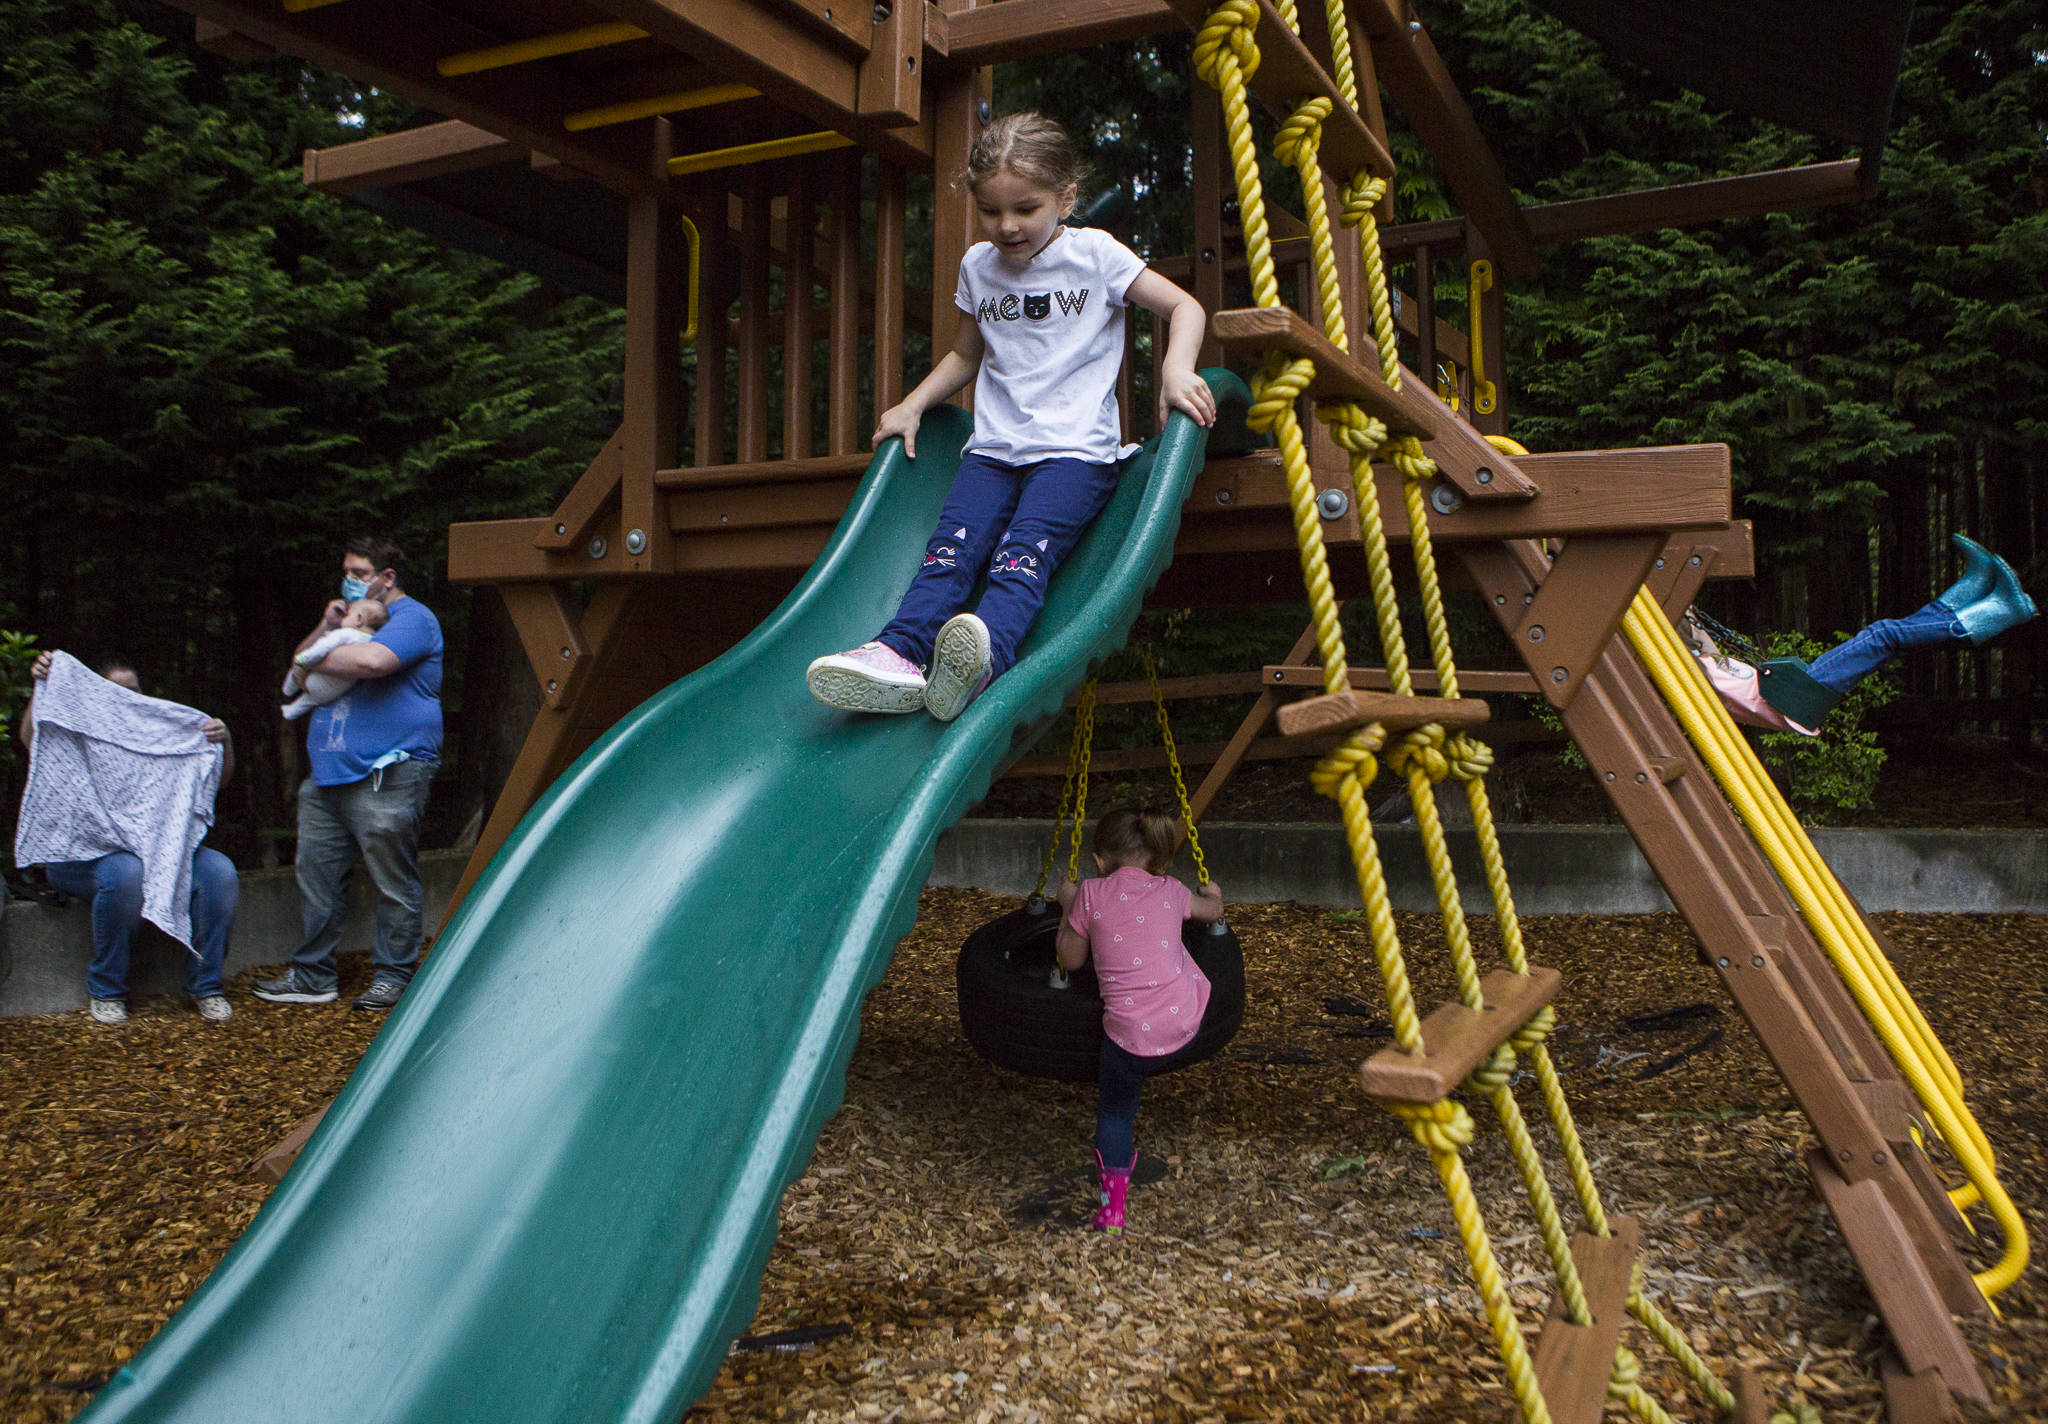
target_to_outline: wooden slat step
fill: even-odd
[[[1391,432],[1433,439],[1438,431],[1435,422],[1405,388],[1396,392],[1377,372],[1330,342],[1317,328],[1298,313],[1283,307],[1255,307],[1218,311],[1210,317],[1210,332],[1227,352],[1255,357],[1274,350],[1295,357],[1307,357],[1315,363],[1317,373],[1306,391],[1311,400],[1349,399],[1361,405],[1369,414],[1384,422]]]
[[[1897,1351],[1911,1375],[1938,1372],[1947,1390],[1976,1404],[1988,1404],[1988,1395],[1973,1355],[1909,1231],[1885,1195],[1882,1180],[1874,1176],[1850,1183],[1820,1148],[1808,1153],[1808,1166],[1860,1268]]]
[[[1771,1413],[1767,1395],[1760,1378],[1753,1368],[1739,1367],[1735,1374],[1733,1391],[1736,1399],[1735,1424],[1769,1424]]]
[[[1487,702],[1477,698],[1443,699],[1364,691],[1346,691],[1303,699],[1285,706],[1278,711],[1278,723],[1283,736],[1315,736],[1346,730],[1377,721],[1393,732],[1437,722],[1455,730],[1482,724],[1491,717]]]
[[[1639,1225],[1633,1218],[1609,1218],[1613,1234],[1605,1239],[1582,1233],[1574,1237],[1571,1248],[1593,1321],[1585,1326],[1567,1321],[1562,1296],[1555,1296],[1534,1353],[1535,1375],[1554,1424],[1597,1424],[1603,1412],[1613,1360],[1627,1313],[1628,1286],[1638,1247]]]
[[[1910,1374],[1895,1356],[1887,1352],[1882,1362],[1881,1369],[1887,1420],[1892,1424],[1946,1424],[1961,1417],[1953,1398],[1941,1375],[1932,1369]]]
[[[1341,185],[1362,166],[1378,177],[1392,178],[1396,170],[1390,154],[1356,111],[1346,104],[1332,77],[1319,64],[1301,38],[1291,31],[1269,0],[1260,0],[1261,17],[1254,36],[1262,59],[1246,85],[1277,117],[1286,118],[1301,98],[1324,96],[1332,101],[1332,113],[1324,123],[1320,161],[1325,173]],[[1199,32],[1213,8],[1213,0],[1169,0],[1173,8],[1189,26]]]
[[[1359,1076],[1366,1092],[1376,1099],[1429,1104],[1447,1097],[1477,1067],[1555,997],[1562,979],[1557,969],[1533,967],[1526,976],[1505,969],[1488,974],[1480,982],[1485,1009],[1473,1010],[1453,1001],[1433,1011],[1422,1023],[1423,1052],[1412,1055],[1392,1046],[1375,1054],[1362,1065]]]

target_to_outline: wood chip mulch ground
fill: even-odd
[[[1498,1419],[1507,1399],[1433,1170],[1396,1121],[1360,1098],[1354,1068],[1384,1032],[1364,929],[1350,916],[1289,906],[1233,907],[1249,963],[1250,1011],[1226,1056],[1149,1086],[1139,1124],[1142,1166],[1125,1241],[1086,1234],[1093,1089],[1027,1081],[984,1067],[962,1040],[953,1011],[952,954],[967,931],[1017,902],[969,891],[935,891],[868,1008],[842,1111],[827,1127],[808,1174],[789,1192],[754,1331],[689,1417],[699,1421],[1167,1422]],[[178,1001],[147,1002],[124,1029],[100,1029],[81,1014],[0,1021],[0,1419],[67,1420],[183,1301],[253,1216],[267,1193],[246,1166],[340,1085],[378,1025],[345,1005],[364,969],[356,963],[337,1007],[282,1009],[255,1002],[237,979],[233,1024],[203,1025]],[[1808,1130],[1675,916],[1542,918],[1528,922],[1533,957],[1565,973],[1555,1046],[1611,1210],[1642,1219],[1648,1287],[1712,1361],[1757,1366],[1774,1398],[1812,1401],[1829,1421],[1881,1418],[1875,1362],[1884,1337],[1865,1288],[1800,1164]],[[1907,982],[1962,1068],[2020,1210],[2038,1223],[2048,1202],[2048,1061],[2036,1035],[2048,1012],[2048,918],[1885,915]],[[2048,1299],[2039,1268],[1999,1299],[2005,1320],[1966,1324],[1996,1405],[1970,1419],[2048,1419]],[[1539,1250],[1497,1136],[1483,1134],[1471,1167],[1527,1330],[1548,1297]],[[1680,1421],[1709,1420],[1654,1346],[1630,1332],[1649,1379]],[[1417,986],[1426,1005],[1448,993],[1440,974]],[[1430,944],[1428,921],[1408,920],[1410,944]]]

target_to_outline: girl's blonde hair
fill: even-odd
[[[1059,194],[1078,187],[1085,173],[1070,137],[1059,123],[1036,112],[1024,111],[1001,116],[983,128],[971,148],[963,178],[971,190],[1004,168],[1029,181]]]
[[[1092,838],[1092,852],[1112,868],[1136,864],[1152,875],[1165,875],[1179,844],[1178,823],[1174,817],[1150,807],[1142,806],[1109,811],[1098,822]]]

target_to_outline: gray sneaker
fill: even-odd
[[[937,636],[931,669],[924,691],[924,704],[933,717],[942,722],[954,720],[991,681],[992,659],[989,631],[977,614],[963,613],[946,622]]]
[[[226,996],[216,994],[203,996],[194,1001],[199,1017],[208,1022],[222,1023],[230,1021],[233,1016],[233,1010]]]
[[[361,1010],[387,1010],[395,1006],[406,990],[406,983],[389,977],[381,976],[375,978],[367,990],[353,1000],[353,1008]]]
[[[113,999],[91,999],[90,1004],[90,1015],[94,1022],[103,1025],[117,1025],[125,1023],[128,1019],[128,1012],[124,1001]]]
[[[337,990],[331,987],[321,990],[307,986],[295,965],[277,979],[257,982],[252,991],[257,998],[268,1002],[294,1004],[316,1004],[334,1002],[338,996]]]

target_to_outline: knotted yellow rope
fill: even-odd
[[[1493,755],[1482,743],[1434,724],[1412,729],[1389,746],[1381,725],[1356,727],[1310,774],[1315,789],[1338,802],[1399,1049],[1412,1054],[1422,1049],[1420,1025],[1365,800],[1381,758],[1408,782],[1463,1003],[1483,1007],[1479,974],[1433,789],[1446,779],[1464,783],[1510,965],[1517,974],[1530,972],[1483,781]],[[1437,472],[1416,438],[1396,436],[1352,401],[1325,400],[1315,412],[1347,455],[1376,619],[1391,689],[1412,696],[1413,686],[1372,460],[1386,458],[1400,474],[1423,601],[1423,619],[1442,697],[1459,696],[1423,487]],[[1605,1236],[1610,1230],[1546,1043],[1556,1015],[1546,1007],[1475,1073],[1466,1088],[1489,1100],[1501,1120],[1571,1319],[1590,1321],[1590,1308],[1569,1249],[1569,1235],[1511,1087],[1518,1055],[1530,1057],[1590,1229]],[[1281,457],[1326,694],[1350,688],[1347,656],[1297,404],[1316,374],[1313,362],[1275,353],[1254,377],[1250,426],[1272,432]],[[1220,93],[1254,299],[1261,308],[1279,306],[1262,181],[1252,136],[1246,82],[1261,62],[1254,36],[1261,14],[1253,0],[1222,0],[1199,30],[1194,52],[1195,72]],[[1474,1129],[1465,1108],[1448,1099],[1430,1104],[1389,1103],[1432,1158],[1445,1189],[1509,1383],[1526,1421],[1549,1417],[1461,1157]],[[1275,155],[1300,174],[1324,336],[1338,349],[1350,350],[1320,151],[1322,128],[1334,110],[1329,98],[1299,99],[1275,138]],[[1387,194],[1385,181],[1360,171],[1341,184],[1339,222],[1359,233],[1374,340],[1383,377],[1397,389],[1401,380],[1398,341],[1374,210]],[[1663,1410],[1639,1388],[1634,1356],[1617,1350],[1611,1390],[1649,1424],[1664,1424]],[[1357,87],[1342,4],[1326,5],[1340,94],[1355,109]],[[1724,1412],[1734,1403],[1681,1338],[1677,1354]],[[1661,1341],[1677,1334],[1636,1289],[1629,1304]],[[1299,32],[1292,3],[1275,0],[1284,21]]]

